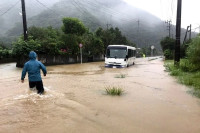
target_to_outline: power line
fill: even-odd
[[[101,5],[101,7],[102,11],[106,13],[107,14],[109,14],[113,16],[119,15],[122,16],[126,15],[126,14],[119,12],[116,11],[110,8],[105,7],[107,6]],[[99,4],[98,6],[97,4],[87,0],[84,2],[89,5],[91,5],[90,8],[93,7],[94,7],[95,10],[99,8]],[[135,21],[136,23],[137,19],[129,19],[125,18],[127,19],[120,18],[121,21],[125,21],[126,22],[131,21],[131,22]],[[79,2],[80,4],[80,1]]]
[[[171,3],[171,20],[172,20],[174,12],[174,8],[173,3],[174,5],[174,0],[172,0]]]
[[[61,15],[59,14],[50,8],[48,7],[44,4],[38,0],[34,0],[44,7],[49,10],[58,15]]]
[[[15,4],[6,10],[5,12],[0,15],[1,16],[5,15],[7,13],[17,5],[20,1],[21,0],[18,0]]]
[[[87,14],[88,11],[87,11],[87,9],[85,9],[83,6],[81,7],[75,0],[72,1],[75,3],[76,5],[73,4],[73,3],[72,4],[80,11],[81,11],[83,14],[86,13]],[[89,18],[93,24],[97,25],[97,26],[102,26],[99,24],[98,23],[94,23],[93,20],[90,19],[90,17]],[[84,9],[84,10],[81,10],[81,9]],[[76,5],[77,5],[77,6]],[[87,12],[86,12],[87,11]]]

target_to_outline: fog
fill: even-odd
[[[20,22],[20,24],[22,20],[21,13],[21,1],[17,0],[1,0],[0,3],[0,26],[1,32],[0,30],[0,35],[4,35],[8,30],[14,27],[16,23]],[[39,14],[40,13],[45,10],[47,10],[43,7],[45,6],[49,8],[54,4],[60,0],[38,0],[40,1],[34,0],[25,0],[26,8],[27,19]],[[43,4],[45,5],[42,5]]]
[[[99,27],[103,27],[104,29],[112,27],[118,27],[126,37],[135,43],[138,43],[141,47],[154,45],[160,49],[160,45],[159,43],[162,38],[168,35],[167,26],[161,19],[145,11],[129,5],[122,0],[80,0],[82,1],[74,0],[27,0],[26,3],[27,20],[28,26],[36,26],[43,27],[52,26],[59,29],[62,24],[61,18],[66,17],[74,17],[78,18],[93,32]],[[21,6],[21,2],[16,3],[18,0],[0,0],[1,10],[1,14],[5,12],[10,7],[16,4],[12,9],[0,17],[1,21],[0,22],[0,35],[9,37],[14,36],[18,36],[23,33],[22,27]],[[175,30],[171,30],[172,34],[175,35]]]

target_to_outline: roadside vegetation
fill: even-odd
[[[114,77],[116,78],[126,78],[126,74],[119,74]]]
[[[38,27],[33,26],[28,28],[28,39],[26,42],[23,40],[23,36],[21,36],[18,40],[13,43],[13,53],[16,57],[20,58],[21,56],[26,57],[31,50],[35,50],[38,54],[55,55],[80,55],[79,44],[83,44],[82,51],[83,49],[83,56],[91,57],[97,55],[103,55],[105,52],[106,47],[111,44],[122,44],[134,46],[136,45],[127,40],[128,39],[124,36],[123,36],[121,32],[117,27],[115,28],[112,27],[108,29],[104,29],[100,27],[94,32],[90,32],[90,31],[80,20],[76,18],[67,17],[62,19],[63,25],[58,29],[52,28],[51,26],[49,27],[44,28]]]
[[[122,95],[123,91],[124,90],[120,87],[114,87],[108,86],[110,87],[105,87],[106,93],[109,95],[115,96],[115,95],[119,96]]]
[[[166,60],[165,63],[166,70],[169,71],[170,75],[173,76],[177,77],[178,81],[181,83],[193,88],[193,89],[189,91],[192,94],[200,98],[200,36],[197,36],[197,37],[187,42],[189,43],[185,44],[184,44],[185,49],[181,51],[185,51],[185,56],[180,61],[180,65],[178,66],[174,66],[174,62],[171,60]]]
[[[11,58],[12,56],[12,51],[9,49],[0,44],[0,59],[7,58]]]

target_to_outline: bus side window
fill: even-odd
[[[135,51],[131,50],[131,56],[132,58],[134,54],[132,53]]]
[[[131,57],[131,49],[128,49],[128,57]]]
[[[133,53],[134,51],[133,56],[136,56],[136,51],[134,49]]]

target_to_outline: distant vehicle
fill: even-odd
[[[123,45],[109,45],[107,48],[105,58],[105,67],[127,67],[131,65],[134,65],[134,61],[136,57],[136,48],[131,46]]]

